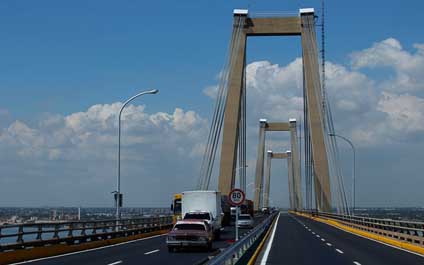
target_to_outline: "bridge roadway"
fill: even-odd
[[[234,239],[235,233],[233,225],[224,228],[221,232],[221,238],[213,242],[213,248],[210,252],[202,249],[188,249],[170,253],[165,242],[166,235],[161,235],[105,247],[79,252],[62,255],[38,260],[24,262],[15,264],[48,265],[114,265],[123,264],[163,265],[170,264],[175,265],[182,264],[180,265],[198,264],[209,256],[215,253],[219,249],[228,247],[231,243],[229,241]],[[255,225],[259,224],[263,219],[263,217],[255,217]],[[240,235],[245,235],[250,229],[239,229]]]
[[[401,265],[424,264],[424,257],[398,249],[358,236],[352,234],[326,224],[322,223],[303,217],[296,216],[285,213],[281,213],[276,227],[274,237],[268,253],[270,253],[266,259],[266,248],[263,249],[264,254],[258,260],[258,264],[265,265],[263,264],[272,265],[279,264],[290,265],[294,264],[299,265],[306,264],[310,265],[315,264],[335,264],[339,265],[348,264],[363,265],[367,264],[378,265]]]

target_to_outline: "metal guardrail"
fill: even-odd
[[[216,256],[207,263],[209,265],[232,265],[237,263],[240,259],[258,239],[260,239],[263,234],[267,231],[275,217],[279,213],[274,213],[269,216],[260,224],[250,231],[248,234]]]
[[[21,249],[29,247],[41,246],[57,244],[76,244],[119,237],[124,237],[163,229],[172,227],[172,216],[164,216],[160,217],[146,217],[134,219],[121,219],[119,223],[115,220],[76,221],[66,222],[47,222],[6,225],[0,226],[0,251]]]
[[[357,216],[342,215],[338,214],[322,212],[302,212],[315,216],[324,217],[324,218],[336,220],[345,225],[354,228],[369,232],[401,241],[407,242],[421,246],[424,246],[424,222],[404,221],[401,220],[385,219]]]

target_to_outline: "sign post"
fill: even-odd
[[[239,208],[239,207],[245,200],[245,196],[244,192],[240,189],[234,189],[232,190],[231,190],[228,197],[229,199],[229,203],[234,206],[236,207],[236,211],[235,230],[235,241],[238,241],[239,236],[238,229]]]

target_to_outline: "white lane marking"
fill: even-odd
[[[352,262],[356,265],[360,265],[362,264],[356,261],[354,261]]]
[[[337,252],[341,254],[345,253],[339,249],[336,249]]]
[[[114,262],[107,265],[116,265],[122,263],[122,260],[121,260]]]
[[[325,243],[329,246],[332,246],[332,244],[330,243]]]
[[[158,250],[160,249],[155,249],[157,250],[153,250],[145,253],[143,254],[146,255],[152,254],[160,251]]]
[[[316,237],[319,238],[321,237],[317,234]]]
[[[13,265],[17,265],[35,262],[45,260],[63,257],[77,254],[94,251],[100,250],[104,249],[118,246],[128,244],[155,238],[159,237],[166,236],[166,234],[161,234],[163,235],[157,235],[145,238],[138,239],[130,241],[120,243],[112,245],[104,246],[96,248],[79,251],[54,256],[36,259],[10,264]]]
[[[276,220],[273,228],[272,233],[270,238],[263,256],[261,261],[260,265],[266,265],[268,258],[270,250],[271,249],[275,234],[279,219],[280,215],[280,213],[279,213]]]
[[[326,224],[340,230],[351,234],[362,238],[367,239],[371,241],[385,245],[389,247],[390,247],[403,251],[422,257],[424,257],[424,255],[419,253],[417,253],[395,246],[373,239],[360,235],[353,233],[344,229],[338,227],[331,224]]]
[[[315,235],[315,232],[313,232],[311,233]]]
[[[324,242],[326,240],[324,238],[320,238],[322,239],[320,240]]]

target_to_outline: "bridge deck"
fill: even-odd
[[[290,265],[295,264],[299,265],[304,264],[355,264],[392,265],[424,264],[424,258],[420,256],[373,241],[360,237],[325,224],[314,221],[310,219],[281,213],[280,215],[273,241],[267,259],[264,254],[258,261],[257,264],[265,264],[269,265],[280,264]],[[262,251],[266,253],[266,248]]]
[[[166,235],[157,236],[149,238],[137,240],[126,243],[85,251],[78,253],[72,253],[31,262],[28,264],[41,265],[77,265],[81,264],[98,265],[139,264],[148,265],[150,264],[155,265],[159,264],[163,265],[170,264],[174,265],[181,264],[181,265],[196,264],[205,260],[208,256],[213,255],[219,249],[225,248],[230,245],[229,240],[233,240],[235,235],[234,226],[227,226],[221,233],[221,238],[213,242],[213,250],[209,252],[201,249],[190,249],[169,253],[165,241]],[[255,217],[255,225],[259,224],[264,218],[262,215],[261,217]],[[239,231],[241,236],[247,233],[250,229],[242,229]]]

